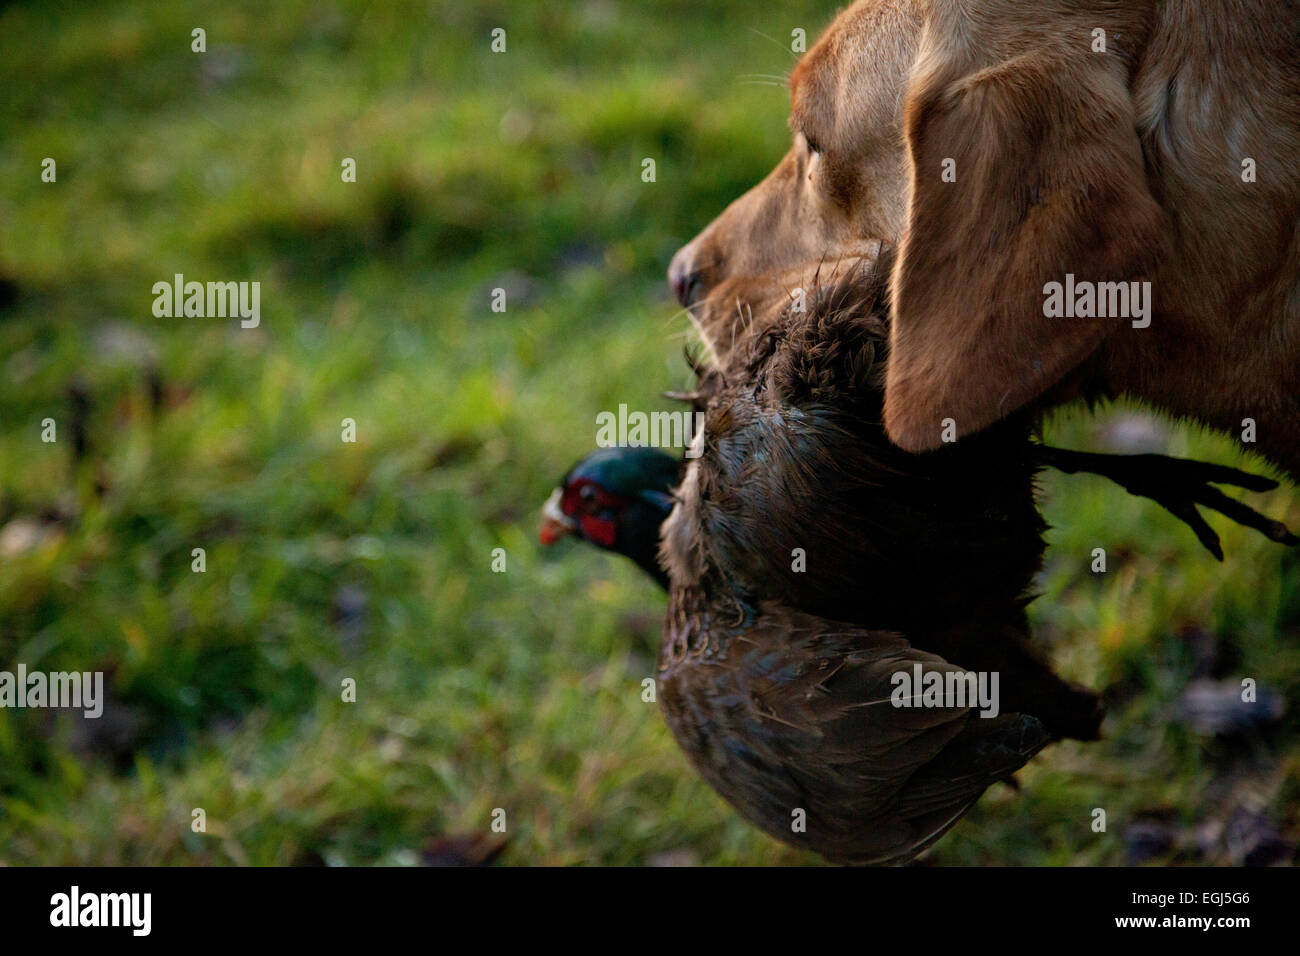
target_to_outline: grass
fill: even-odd
[[[689,376],[679,352],[685,324],[669,301],[662,273],[673,250],[772,165],[787,141],[785,92],[745,78],[788,71],[790,30],[818,32],[834,6],[796,1],[770,11],[739,1],[637,3],[282,3],[128,5],[10,3],[0,13],[0,363],[0,669],[105,670],[111,699],[101,721],[0,709],[0,863],[413,864],[439,835],[487,834],[494,808],[507,812],[507,864],[636,864],[673,858],[723,864],[815,862],[749,829],[692,773],[639,684],[653,672],[663,596],[629,564],[579,547],[543,552],[535,543],[536,510],[565,468],[593,445],[596,412],[625,403],[647,409]],[[1107,689],[1112,708],[1105,742],[1056,746],[1024,771],[1019,795],[999,786],[927,858],[934,863],[1122,863],[1134,820],[1173,820],[1183,834],[1253,806],[1292,844],[1300,828],[1300,760],[1294,716],[1243,741],[1200,737],[1167,718],[1197,668],[1225,677],[1251,676],[1293,702],[1300,687],[1300,563],[1254,534],[1218,523],[1229,559],[1219,566],[1175,520],[1093,478],[1044,476],[1051,548],[1034,612],[1039,637],[1068,676]],[[262,323],[153,317],[151,285],[179,272],[194,280],[261,281]],[[1159,438],[1165,449],[1237,463],[1234,444],[1175,427]],[[1100,448],[1104,418],[1075,414],[1050,423],[1049,439]],[[1300,496],[1288,489],[1249,499],[1266,512],[1300,524]],[[1157,860],[1235,863],[1234,850],[1193,852],[1181,844]],[[1089,572],[1092,548],[1107,548],[1108,573]],[[489,50],[496,26],[507,28],[507,52]],[[43,158],[57,160],[57,182],[40,181]],[[207,53],[190,51],[194,28],[206,29]],[[57,442],[40,441],[42,419],[56,420]],[[492,289],[507,289],[506,312],[491,311]],[[357,182],[342,182],[341,163],[355,158]],[[642,182],[642,159],[656,160],[656,182]],[[1090,827],[1096,807],[1108,812],[1105,834]],[[356,421],[356,443],[340,440],[345,418]],[[205,810],[206,833],[190,829],[194,808]],[[505,549],[507,572],[491,571],[495,548]],[[191,570],[193,548],[205,549],[206,571]]]

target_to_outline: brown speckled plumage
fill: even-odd
[[[864,863],[905,861],[942,835],[992,782],[1007,778],[1055,736],[1095,737],[1101,711],[1094,694],[1058,679],[1027,646],[1023,597],[1042,554],[1042,523],[1034,506],[1028,424],[1024,419],[937,453],[915,457],[892,446],[880,426],[886,268],[864,261],[812,286],[801,314],[778,282],[724,290],[741,300],[742,329],[733,337],[725,317],[703,308],[698,322],[716,364],[700,373],[697,406],[706,413],[703,455],[687,465],[675,509],[662,530],[661,559],[673,584],[660,668],[662,706],[669,725],[698,770],[748,820],[785,842],[810,848],[834,861]],[[1001,715],[987,720],[966,707],[900,709],[891,704],[892,676],[916,663],[926,671],[1000,670]],[[804,549],[807,570],[792,570],[793,549]],[[807,820],[803,833],[793,827],[802,810]]]

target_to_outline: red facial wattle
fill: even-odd
[[[610,493],[589,478],[576,478],[564,489],[560,507],[564,514],[577,522],[582,537],[594,544],[607,548],[614,548],[618,534],[618,519],[629,503],[623,496]]]
[[[613,520],[592,515],[580,515],[578,520],[582,536],[592,543],[608,548],[613,548],[617,535],[617,526]]]

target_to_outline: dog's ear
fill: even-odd
[[[1149,278],[1161,233],[1161,211],[1147,187],[1125,67],[1118,56],[1090,53],[1085,42],[1078,48],[1041,50],[1007,58],[983,69],[933,48],[919,61],[908,90],[905,119],[910,168],[908,222],[893,275],[891,350],[886,386],[885,423],[890,437],[906,450],[919,451],[939,446],[950,418],[959,437],[983,428],[1037,398],[1083,361],[1126,318],[1048,317],[1047,283],[1125,281]]]

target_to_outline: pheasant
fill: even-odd
[[[665,721],[699,773],[747,820],[785,843],[812,849],[831,861],[856,864],[905,863],[941,837],[993,783],[1007,780],[1041,749],[1057,738],[1096,739],[1103,713],[1096,693],[1058,677],[1030,643],[1025,608],[1044,547],[1033,479],[1042,465],[1107,474],[1136,493],[1150,495],[1191,524],[1207,547],[1221,555],[1216,537],[1194,506],[1202,503],[1289,545],[1298,542],[1285,528],[1209,487],[1215,481],[1263,491],[1275,483],[1234,469],[1158,456],[1100,456],[1047,448],[1030,440],[1035,421],[1025,412],[935,452],[913,455],[890,444],[881,425],[890,249],[822,281],[821,269],[727,283],[694,309],[708,362],[695,361],[697,388],[683,397],[705,414],[699,457],[682,461],[650,448],[603,448],[571,469],[544,508],[541,539],[548,544],[570,534],[631,558],[670,592],[657,680]],[[997,677],[994,706],[959,694],[923,701],[919,686],[975,687],[968,675]]]

